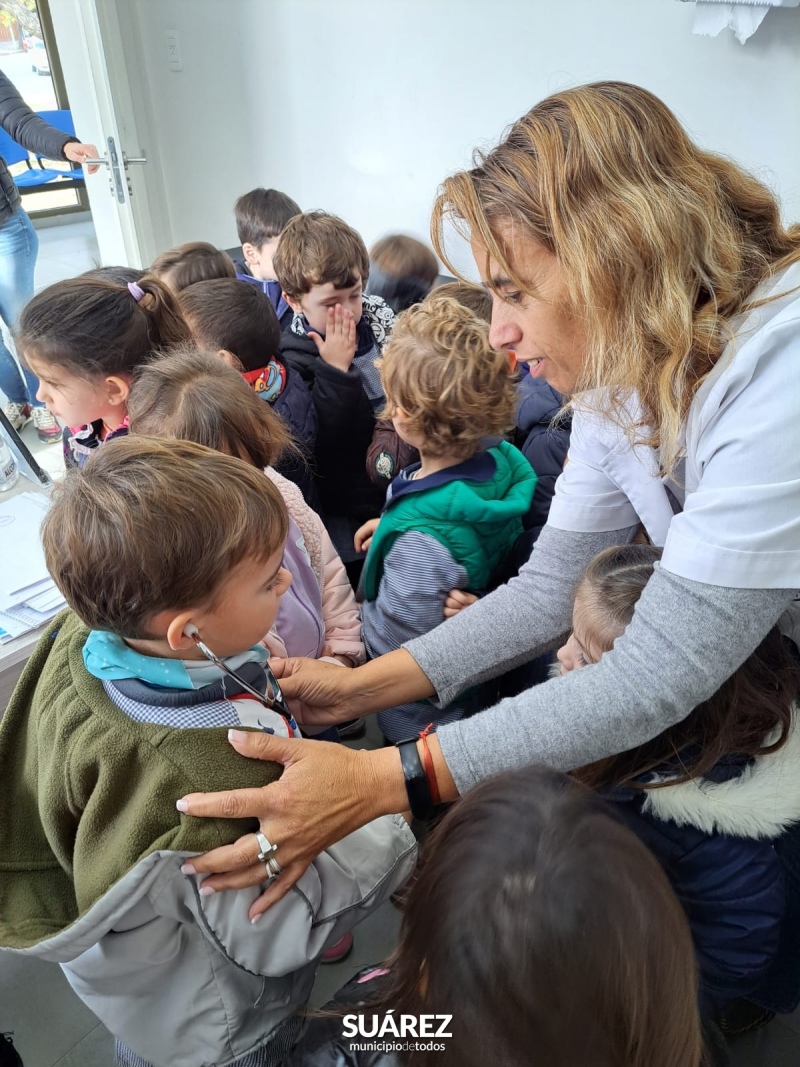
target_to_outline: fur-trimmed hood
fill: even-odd
[[[753,839],[775,839],[794,823],[800,821],[800,732],[796,709],[788,741],[778,750],[755,758],[740,775],[727,781],[715,782],[705,779],[688,781],[666,788],[646,790],[642,813],[661,820],[669,820],[680,826],[692,826],[706,833],[717,833]]]

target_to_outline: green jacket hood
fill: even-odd
[[[457,475],[459,469],[453,468],[454,477],[431,487],[403,493],[389,499],[373,539],[364,568],[364,591],[367,601],[376,599],[386,556],[399,536],[412,529],[429,534],[445,545],[455,560],[464,566],[469,575],[471,588],[477,592],[485,589],[522,530],[522,517],[530,508],[537,480],[536,474],[522,453],[508,442],[502,442],[485,453],[494,462],[494,473],[481,481]]]
[[[233,841],[254,827],[254,822],[194,818],[176,811],[175,802],[188,793],[262,786],[280,777],[280,765],[243,759],[228,745],[226,728],[179,729],[132,721],[108,699],[101,683],[86,672],[81,654],[89,630],[69,610],[56,617],[28,662],[0,724],[0,948],[27,948],[64,930],[88,912],[115,883],[154,852],[199,853]]]

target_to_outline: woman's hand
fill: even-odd
[[[373,751],[353,750],[342,745],[313,740],[289,739],[263,733],[230,730],[229,741],[243,757],[280,762],[285,767],[281,779],[262,788],[186,796],[176,803],[179,810],[193,816],[227,818],[258,817],[261,831],[277,849],[273,855],[283,870],[251,907],[249,915],[253,923],[270,906],[282,898],[323,850],[381,814],[404,811],[408,805],[399,755],[395,747]],[[267,880],[265,862],[257,858],[260,848],[255,834],[248,834],[234,843],[192,859],[183,867],[184,873],[210,874],[201,885],[201,894],[253,886]]]
[[[371,544],[373,536],[380,522],[380,518],[374,518],[363,524],[356,532],[354,538],[354,547],[357,553],[366,552],[369,548]]]
[[[301,658],[270,660],[270,665],[280,683],[286,699],[301,701],[310,712],[306,712],[306,722],[324,726],[335,725],[366,714],[435,695],[435,691],[430,681],[407,650],[401,648],[345,672],[332,664]]]
[[[307,331],[314,341],[323,361],[345,373],[349,370],[356,352],[356,325],[352,313],[347,309],[343,309],[339,303],[328,309],[327,315],[326,334],[324,339],[314,330]]]
[[[85,165],[91,159],[96,159],[100,157],[96,146],[73,141],[66,144],[63,149],[64,156],[69,161],[81,165]],[[98,171],[99,165],[87,165],[87,172],[92,175]]]
[[[450,618],[458,614],[464,609],[477,602],[479,598],[476,594],[463,590],[455,589],[450,591],[446,598],[443,613],[445,618]]]
[[[340,665],[306,658],[270,659],[270,667],[280,683],[283,694],[292,708],[301,707],[301,725],[328,726],[348,721],[359,715],[354,714],[349,683],[353,677],[353,671],[341,671]]]

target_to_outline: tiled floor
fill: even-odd
[[[111,1067],[113,1060],[113,1038],[72,992],[57,965],[25,960],[0,952],[0,1031],[14,1030],[17,1047],[27,1067]],[[385,957],[394,947],[400,920],[399,913],[388,903],[357,929],[355,951],[345,963],[320,968],[312,1000],[314,1007],[322,1004],[361,967]],[[40,231],[40,250],[36,275],[37,289],[89,269],[98,263],[97,248],[91,223],[84,222]],[[731,1067],[800,1067],[800,1012],[777,1020],[761,1032],[741,1038],[732,1046]],[[61,449],[55,445],[41,445],[31,424],[22,434],[41,465],[55,476],[64,470]],[[377,744],[377,728],[371,723],[366,745]]]
[[[100,261],[93,223],[89,220],[38,229],[39,249],[35,274],[35,284],[37,290],[65,278],[74,276],[99,265]]]

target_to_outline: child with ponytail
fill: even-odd
[[[51,413],[67,425],[63,435],[66,466],[82,468],[91,452],[107,440],[127,434],[127,399],[135,370],[149,360],[152,353],[189,340],[189,333],[176,302],[167,288],[157,279],[145,276],[137,282],[124,284],[103,277],[81,276],[56,283],[40,292],[24,307],[15,339],[19,353],[40,382],[37,397]]]

